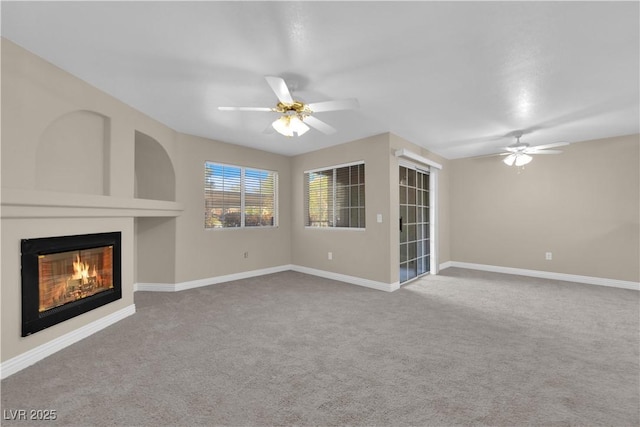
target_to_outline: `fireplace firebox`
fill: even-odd
[[[21,240],[22,286],[22,336],[24,337],[89,311],[122,298],[121,275],[121,233],[117,232],[30,239]]]

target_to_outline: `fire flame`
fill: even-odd
[[[71,278],[75,280],[82,279],[83,283],[87,283],[89,275],[89,269],[90,267],[88,263],[84,263],[80,261],[79,255],[76,256],[76,261],[73,262],[73,266],[74,272]],[[95,267],[94,267],[93,276],[96,276]]]

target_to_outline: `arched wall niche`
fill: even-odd
[[[96,112],[84,110],[79,110],[64,114],[52,122],[43,132],[40,138],[36,154],[35,187],[39,190],[43,190],[86,194],[109,195],[109,169],[110,119]]]
[[[155,139],[137,130],[135,132],[135,171],[134,198],[151,199],[169,201],[175,201],[175,172],[170,158],[162,145]]]

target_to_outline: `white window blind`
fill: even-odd
[[[205,162],[205,228],[228,228],[277,226],[277,172],[246,168],[237,166]]]
[[[319,170],[305,172],[305,190],[304,199],[306,216],[305,227],[365,228],[365,163],[359,163]]]

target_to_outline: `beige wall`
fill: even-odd
[[[639,205],[639,135],[620,137],[576,143],[562,148],[564,153],[559,155],[535,156],[533,161],[522,170],[504,165],[497,157],[452,160],[451,209],[451,258],[455,261],[537,270],[639,282]],[[553,260],[545,261],[545,252],[552,252]]]
[[[388,133],[371,137],[297,156],[292,159],[292,264],[391,284],[397,280],[391,280],[389,239],[390,233],[389,164],[388,160],[389,152]],[[304,171],[358,161],[365,161],[365,174],[366,230],[304,228]],[[376,214],[383,214],[383,223],[376,223]],[[328,261],[328,252],[332,252],[334,258]]]
[[[176,250],[176,217],[137,217],[134,223],[135,237],[135,283],[175,284]]]
[[[181,148],[175,166],[177,181],[177,198],[184,204],[185,210],[176,220],[176,283],[284,265],[288,265],[291,261],[290,228],[291,220],[290,179],[290,161],[288,157],[193,136],[178,134],[178,143]],[[278,200],[279,226],[275,228],[253,229],[204,229],[204,167],[205,161],[209,161],[276,171],[279,179]],[[249,252],[249,257],[244,259],[244,252]]]
[[[396,283],[399,279],[399,231],[398,158],[394,155],[397,149],[406,148],[443,165],[443,169],[440,173],[440,195],[438,203],[441,220],[439,224],[440,244],[440,262],[449,261],[448,222],[448,184],[449,180],[448,161],[421,148],[395,135],[387,133],[293,157],[292,165],[292,210],[293,214],[292,247],[292,264],[387,283]],[[366,177],[366,229],[362,231],[345,229],[317,229],[304,227],[303,171],[364,160]],[[376,214],[382,214],[383,222],[377,223]],[[328,261],[327,252],[332,252],[334,258]]]
[[[157,140],[168,153],[172,153],[175,132],[3,38],[2,43],[2,80],[1,173],[2,177],[1,264],[1,295],[0,308],[2,324],[1,361],[9,359],[133,304],[133,286],[135,278],[136,250],[134,219],[138,212],[133,202],[134,188],[134,137],[137,129]],[[20,291],[21,287],[20,262],[20,239],[101,232],[122,231],[122,299],[27,337],[21,337]],[[149,214],[142,209],[141,215]]]

